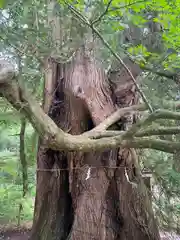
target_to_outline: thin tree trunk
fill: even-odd
[[[23,191],[22,197],[24,198],[26,195],[28,191],[28,169],[26,157],[25,150],[25,135],[26,123],[26,119],[22,118],[21,120],[21,124],[20,137],[20,159],[22,175]],[[20,224],[21,213],[23,209],[23,206],[21,202],[19,205],[18,223],[19,226]]]
[[[28,191],[28,172],[26,156],[25,151],[25,133],[26,125],[26,121],[24,118],[21,120],[21,124],[20,139],[20,159],[22,168],[22,172],[23,188],[23,197],[25,197]]]
[[[180,164],[179,155],[180,153],[178,152],[177,152],[173,154],[173,160],[172,167],[175,172],[180,173]],[[178,121],[175,122],[176,126],[179,126],[180,124],[180,122]],[[179,137],[178,134],[177,137]]]
[[[21,125],[19,137],[20,137],[20,152],[19,150],[20,158],[21,170],[22,174],[23,192],[22,197],[24,198],[26,195],[28,191],[28,168],[26,156],[25,149],[25,137],[26,123],[26,119],[22,117],[21,120]],[[19,75],[20,80],[22,80],[22,62],[21,55],[20,57],[17,53],[17,61],[18,65]],[[21,215],[22,209],[23,211],[23,207],[22,203],[19,204],[18,221],[18,225],[20,225]]]

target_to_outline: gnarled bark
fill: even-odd
[[[115,179],[116,189],[118,196],[118,213],[121,220],[122,224],[121,230],[117,239],[158,239],[160,238],[152,209],[151,202],[148,192],[144,183],[141,175],[139,171],[138,156],[133,152],[126,149],[120,149],[117,163],[119,167],[116,171],[115,175]],[[139,100],[137,89],[135,87],[132,80],[124,73],[122,68],[118,68],[114,66],[116,68],[116,72],[112,71],[109,76],[113,87],[113,92],[115,96],[115,102],[119,108],[125,107],[137,104]],[[127,117],[129,118],[125,118],[122,127],[126,129],[130,128],[129,133],[132,134],[133,130],[132,132],[131,126],[136,122],[138,115],[133,113]],[[140,69],[134,64],[130,60],[126,59],[126,63],[136,78],[140,73]],[[133,125],[137,126],[138,124]]]
[[[34,221],[31,239],[39,240],[44,239],[113,239],[150,239],[155,240],[159,239],[158,231],[155,224],[153,217],[151,206],[148,205],[148,198],[140,175],[136,176],[134,174],[135,168],[128,150],[121,151],[117,149],[106,151],[102,153],[93,152],[89,153],[74,152],[68,153],[51,150],[46,148],[41,140],[39,150],[38,159],[37,190]],[[75,60],[64,73],[62,78],[59,65],[52,62],[56,67],[56,74],[54,74],[56,81],[54,95],[51,106],[49,111],[49,115],[56,123],[62,129],[74,135],[80,134],[89,130],[98,125],[116,110],[117,100],[113,102],[110,85],[101,67],[92,59],[85,56],[83,50],[78,52]],[[128,182],[125,176],[125,167],[129,168],[128,174],[132,182],[136,179],[138,188],[133,188],[130,182]],[[127,106],[137,103],[128,97],[128,90],[122,106]],[[119,124],[121,131],[125,126],[126,122]],[[124,85],[119,82],[120,89]],[[137,95],[136,94],[135,88],[133,96]],[[59,85],[57,79],[61,79]]]
[[[67,154],[63,152],[55,151],[47,148],[47,147],[42,138],[39,142],[39,148],[37,160],[37,184],[34,217],[31,239],[35,240],[56,239],[66,239],[71,225],[72,214],[73,210],[71,206],[71,197],[69,193],[69,178],[67,169],[68,165]],[[44,109],[55,122],[55,123],[65,131],[68,129],[68,122],[66,122],[67,117],[65,96],[64,93],[64,80],[63,80],[66,71],[65,66],[58,64],[51,59],[48,59],[48,65],[49,71],[45,78],[44,101]],[[64,125],[60,124],[64,122]]]
[[[107,208],[106,203],[106,197],[113,171],[103,168],[103,165],[115,167],[117,154],[113,154],[117,151],[113,150],[103,154],[94,152],[94,153],[81,154],[80,156],[74,153],[70,160],[72,168],[71,173],[71,194],[73,201],[74,215],[74,219],[71,231],[69,235],[69,239],[108,239],[114,239],[115,234],[115,230],[113,230],[109,224],[112,220],[112,216],[107,216],[106,213]],[[78,52],[75,64],[70,74],[69,80],[66,85],[69,95],[68,94],[71,107],[71,133],[74,134],[81,133],[83,129],[80,125],[90,122],[89,130],[100,123],[115,111],[115,107],[110,96],[110,89],[105,75],[102,69],[93,59],[87,58],[84,54],[83,50]],[[87,113],[86,119],[81,117]],[[78,105],[83,107],[77,107]],[[77,170],[73,170],[74,167]]]

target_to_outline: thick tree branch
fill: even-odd
[[[136,105],[119,109],[110,116],[97,126],[95,128],[88,132],[86,132],[82,135],[89,136],[93,136],[93,133],[98,132],[99,132],[103,131],[107,129],[115,123],[121,118],[126,115],[131,114],[138,111],[143,111],[147,109],[145,105],[143,104],[138,104],[140,105]]]
[[[131,140],[126,140],[123,144],[127,147],[129,146],[130,148],[134,147],[132,148],[151,149],[159,150],[161,151],[170,153],[174,153],[180,150],[180,142],[175,142],[163,140],[152,139],[144,138],[139,139],[135,138]]]
[[[127,132],[117,135],[110,137],[103,137],[103,135],[101,139],[92,139],[84,135],[78,135],[74,136],[64,132],[59,128],[57,126],[49,116],[45,114],[40,106],[18,81],[16,77],[12,78],[12,76],[15,76],[15,72],[8,70],[13,68],[9,66],[7,62],[7,69],[6,64],[0,65],[0,95],[4,97],[21,113],[25,115],[35,128],[46,145],[50,148],[62,151],[80,151],[84,152],[97,151],[102,151],[105,149],[110,149],[119,147],[140,148],[150,148],[172,153],[180,150],[180,143],[158,140],[156,139],[142,138],[134,137],[131,134],[129,139],[127,133]],[[144,120],[140,121],[139,128],[147,124],[148,124],[154,120],[162,118],[174,119],[179,120],[180,118],[180,113],[163,110],[159,110],[150,115],[149,117]],[[130,109],[126,108],[126,109],[119,110],[113,115],[119,114],[119,118],[123,114],[128,112]],[[101,126],[109,126],[107,122],[113,119],[112,123],[116,119],[110,116],[108,120],[106,119],[104,124],[103,122]],[[141,109],[142,106],[134,106],[133,110]],[[146,133],[147,135],[146,129],[145,132],[141,131],[139,137]],[[136,124],[134,129],[137,130],[132,133],[136,133],[138,129]],[[170,132],[166,128],[165,133]],[[7,79],[4,79],[6,75]],[[162,132],[162,129],[159,130]]]
[[[156,135],[173,135],[180,134],[180,127],[150,127],[144,130],[142,130],[135,134],[136,137],[153,136]]]
[[[146,118],[139,121],[135,124],[124,134],[124,138],[129,138],[134,136],[142,127],[150,125],[153,121],[160,119],[178,120],[180,120],[180,112],[174,112],[167,110],[156,110]]]
[[[173,135],[180,134],[180,127],[161,127],[157,126],[159,127],[148,127],[147,129],[143,130],[141,130],[135,134],[135,137],[143,137],[152,136],[169,135]],[[105,137],[109,137],[120,136],[121,134],[121,136],[126,132],[122,131],[104,130],[102,131],[89,131],[87,134],[88,137],[94,139],[99,139]]]
[[[6,63],[8,62],[1,60],[0,63],[0,85],[1,83],[5,84],[4,83],[8,84],[15,76],[16,75],[15,68],[14,69],[13,65],[9,64]]]
[[[58,128],[54,122],[46,115],[40,106],[28,93],[24,87],[20,84],[15,76],[15,71],[12,65],[7,62],[3,61],[3,64],[0,63],[0,80],[1,78],[0,87],[0,94],[1,96],[6,98],[19,113],[23,113],[29,120],[40,135],[41,136],[47,138],[49,134],[51,137],[58,132],[63,136],[64,132]]]

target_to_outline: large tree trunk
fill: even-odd
[[[159,240],[159,235],[147,193],[141,177],[136,170],[134,160],[130,155],[131,151],[126,149],[120,149],[98,153],[93,152],[84,154],[79,152],[66,153],[53,151],[47,148],[40,141],[37,166],[37,191],[36,196],[34,220],[31,239],[36,240],[76,239],[79,240],[98,239],[105,240],[134,240],[144,239]],[[97,62],[92,58],[86,56],[83,48],[77,52],[76,57],[71,65],[62,67],[62,65],[49,60],[49,68],[52,71],[48,75],[51,86],[51,97],[53,95],[50,108],[46,107],[47,100],[43,103],[50,117],[64,130],[74,134],[79,134],[91,129],[102,121],[116,110],[117,104],[119,107],[136,103],[137,99],[137,93],[130,79],[125,80],[126,74],[120,75],[116,82],[112,85],[113,80],[111,75],[111,85],[104,72]],[[119,124],[117,127],[121,128],[126,127],[126,123],[127,119],[123,119],[124,123]],[[130,180],[129,182],[125,175],[126,168]],[[130,181],[137,181],[135,187]],[[46,90],[45,99],[49,96]]]
[[[32,240],[63,240],[67,239],[76,240],[88,240],[92,239],[103,240],[137,240],[142,239],[159,240],[158,230],[156,226],[151,207],[148,203],[148,197],[140,175],[134,176],[135,168],[129,150],[118,149],[101,153],[94,152],[90,153],[72,152],[71,153],[54,151],[46,148],[42,140],[40,141],[37,162],[37,185],[33,227],[31,237]],[[137,100],[137,94],[132,81],[124,71],[117,72],[116,76],[111,75],[109,80],[100,66],[86,49],[82,47],[77,53],[71,64],[59,64],[50,58],[46,63],[44,102],[44,110],[56,123],[61,129],[72,134],[80,134],[93,128],[114,112],[119,107],[135,104]],[[49,21],[55,25],[52,26],[54,42],[62,36],[56,36],[60,32],[57,32],[59,21],[50,14]],[[129,182],[125,176],[125,166],[129,169],[128,173],[130,180],[137,178],[137,188],[133,188],[133,185]],[[121,129],[127,126],[127,119],[122,119],[120,123],[115,127]],[[133,65],[130,66],[135,78],[139,74],[140,70]],[[133,121],[128,121],[131,125]]]

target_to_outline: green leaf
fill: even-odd
[[[132,15],[131,17],[131,21],[134,22],[132,23],[138,26],[140,26],[144,24],[144,23],[148,21],[141,16],[139,15]]]
[[[0,7],[2,10],[5,6],[5,0],[0,0]]]

